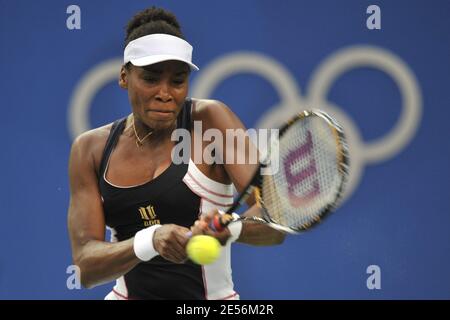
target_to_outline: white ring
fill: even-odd
[[[241,52],[226,55],[213,61],[200,72],[193,86],[193,96],[196,97],[206,98],[211,96],[215,88],[225,79],[235,74],[246,72],[251,72],[256,74],[269,81],[274,87],[280,96],[282,101],[299,101],[301,97],[295,80],[287,69],[282,65],[273,59],[258,53],[248,52]]]
[[[78,83],[71,98],[68,113],[68,125],[70,134],[73,140],[82,133],[91,129],[89,114],[92,100],[101,88],[113,80],[117,80],[119,76],[119,72],[123,62],[119,59],[113,59],[100,64],[91,69]]]
[[[356,46],[340,50],[329,57],[323,62],[314,74],[310,82],[309,97],[312,102],[325,100],[329,90],[338,77],[351,69],[364,66],[371,67],[382,70],[391,76],[398,86],[402,97],[402,110],[398,121],[392,129],[382,137],[370,142],[366,142],[362,144],[363,150],[361,151],[367,163],[375,163],[386,160],[394,156],[402,150],[412,139],[418,127],[421,118],[422,104],[421,94],[415,76],[406,64],[396,56],[386,50],[370,46]]]

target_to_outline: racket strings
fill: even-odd
[[[342,158],[342,137],[336,135],[338,131],[327,121],[316,115],[311,115],[295,122],[288,127],[280,138],[279,143],[279,169],[271,175],[262,176],[262,202],[267,214],[272,222],[298,231],[308,228],[313,224],[319,221],[324,214],[331,209],[341,195],[344,176],[341,164]]]

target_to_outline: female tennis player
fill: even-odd
[[[128,91],[131,113],[128,117],[80,135],[73,143],[69,166],[71,196],[68,217],[68,223],[74,263],[81,269],[81,282],[87,289],[113,280],[117,283],[105,299],[239,299],[233,287],[230,262],[230,246],[234,241],[254,245],[274,245],[282,242],[285,234],[264,225],[243,222],[230,224],[224,231],[215,234],[224,246],[220,258],[211,265],[199,266],[187,259],[185,248],[191,228],[202,214],[206,215],[219,209],[226,210],[233,202],[233,184],[239,192],[245,187],[257,167],[256,163],[247,162],[243,164],[194,162],[191,156],[201,148],[200,155],[210,142],[204,141],[198,147],[193,141],[209,129],[218,129],[226,138],[225,129],[244,129],[243,124],[227,106],[217,101],[187,98],[189,72],[199,69],[192,63],[192,46],[185,41],[175,15],[162,9],[152,8],[141,11],[127,25],[124,55],[124,64],[120,72],[119,85]],[[192,147],[187,163],[176,164],[171,154],[176,142],[172,141],[171,136],[175,129],[184,129],[191,133]],[[255,148],[245,136],[245,148],[238,148],[238,144],[233,144],[233,150],[223,148],[221,156],[224,160],[229,151],[249,159],[250,148]],[[194,132],[193,121],[201,121],[203,132]],[[105,227],[111,228],[112,242],[105,241]],[[194,234],[204,232],[197,223],[192,229]],[[254,216],[258,209],[254,206],[249,209]]]

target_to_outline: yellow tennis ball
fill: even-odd
[[[202,265],[206,265],[212,263],[219,257],[221,250],[221,245],[217,239],[211,236],[203,235],[196,235],[191,238],[186,246],[186,250],[189,257],[192,261],[198,264]]]

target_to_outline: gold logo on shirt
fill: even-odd
[[[152,226],[152,225],[161,224],[159,218],[158,220],[153,206],[150,205],[146,207],[141,207],[140,206],[139,211],[145,227]]]

